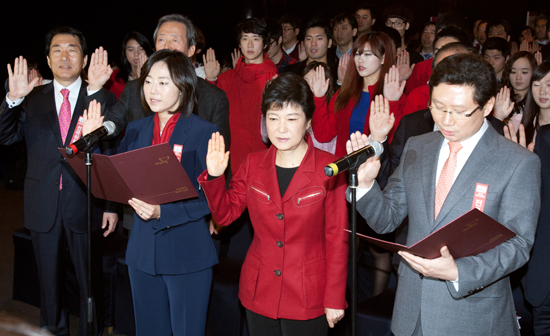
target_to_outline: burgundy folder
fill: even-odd
[[[143,148],[111,156],[94,154],[91,175],[92,193],[95,197],[126,204],[128,200],[134,197],[150,204],[162,204],[199,196],[173,151],[168,143]],[[68,156],[63,148],[58,148],[80,178],[86,183],[85,153],[79,153],[72,157]]]
[[[495,247],[516,235],[516,234],[484,213],[474,208],[431,234],[410,247],[385,241],[357,233],[357,236],[375,245],[395,253],[399,251],[404,251],[429,259],[434,259],[440,257],[440,250],[443,246],[447,246],[454,259],[458,259],[463,257],[472,256],[485,252]]]

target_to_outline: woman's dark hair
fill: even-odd
[[[467,53],[465,54],[458,54],[452,55],[442,60],[434,69],[429,81],[429,85],[430,97],[433,91],[433,88],[443,83],[453,85],[461,85],[473,88],[473,100],[483,108],[488,101],[497,94],[497,85],[496,76],[493,67],[487,62],[482,59],[477,55]]]
[[[358,106],[363,89],[364,81],[357,71],[354,57],[355,53],[362,54],[367,42],[373,54],[383,62],[381,66],[375,92],[370,92],[371,100],[377,95],[383,94],[384,86],[384,78],[393,64],[396,58],[390,37],[386,34],[381,32],[370,32],[372,33],[362,34],[353,44],[352,51],[350,60],[343,83],[335,102],[335,113],[346,107],[351,98]]]
[[[291,72],[287,72],[280,75],[268,83],[265,88],[262,97],[261,110],[264,117],[266,117],[267,110],[279,110],[288,105],[301,108],[305,115],[308,121],[312,119],[315,108],[314,96],[308,84],[305,79]]]
[[[174,113],[179,112],[185,118],[189,117],[195,110],[197,103],[197,94],[196,89],[197,83],[197,79],[194,68],[189,59],[186,55],[176,50],[172,51],[165,49],[156,52],[149,57],[143,67],[141,73],[138,83],[138,87],[141,94],[141,101],[142,105],[146,111],[151,111],[145,98],[144,91],[144,84],[154,64],[158,62],[163,62],[167,65],[171,79],[181,93],[180,102],[175,111],[169,111]]]
[[[523,112],[527,99],[527,93],[522,99],[515,91],[514,87],[511,85],[510,76],[513,65],[516,61],[522,58],[526,58],[530,65],[532,71],[538,66],[537,62],[535,58],[530,52],[524,51],[520,51],[512,55],[506,63],[503,73],[502,78],[502,86],[507,86],[510,90],[510,95],[511,101],[515,103],[513,110],[507,118],[505,118],[505,121],[515,114]],[[530,89],[529,87],[528,91],[529,93]]]
[[[78,39],[82,53],[82,57],[86,57],[88,52],[86,40],[81,32],[71,27],[65,26],[58,26],[48,32],[45,37],[45,50],[46,56],[50,57],[49,56],[50,49],[51,43],[53,39],[56,35],[71,35]]]
[[[304,76],[311,71],[316,69],[318,66],[322,66],[324,70],[325,75],[325,79],[329,79],[329,87],[326,93],[326,101],[327,105],[329,104],[336,90],[333,79],[332,78],[332,74],[329,66],[325,63],[323,62],[313,61],[308,64],[307,65],[302,73],[302,76]]]
[[[134,39],[144,50],[148,58],[153,52],[154,52],[147,38],[136,30],[127,34],[123,40],[122,45],[121,61],[120,66],[120,70],[117,74],[116,79],[121,80],[125,83],[128,83],[128,78],[132,70],[131,64],[128,61],[126,54],[126,48],[129,40]]]
[[[257,34],[262,38],[264,51],[268,49],[270,45],[270,36],[267,24],[262,20],[258,18],[250,18],[241,22],[236,26],[235,30],[237,39],[237,42],[240,46],[240,41],[243,34],[248,33]]]
[[[534,137],[535,131],[538,131],[540,125],[539,124],[538,117],[540,112],[540,108],[535,101],[532,92],[532,88],[533,82],[542,80],[544,77],[550,73],[550,61],[545,61],[539,65],[535,68],[534,68],[530,83],[530,88],[527,94],[526,99],[526,103],[521,123],[524,125],[525,131],[526,142],[528,143],[532,142]]]

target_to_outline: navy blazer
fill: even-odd
[[[21,104],[10,109],[5,99],[0,107],[0,145],[10,145],[25,138],[27,150],[28,162],[24,188],[25,227],[36,232],[48,232],[54,224],[57,214],[59,196],[63,193],[63,200],[62,213],[63,220],[74,233],[87,233],[87,194],[85,185],[59,152],[58,147],[68,146],[70,142],[79,118],[87,107],[90,101],[98,97],[97,95],[87,96],[87,90],[88,83],[82,81],[77,102],[72,117],[71,123],[65,143],[62,142],[55,101],[53,82],[34,88]],[[92,211],[92,230],[98,230],[101,226],[103,211],[106,207],[105,202],[99,199],[93,198],[94,205]],[[103,109],[113,105],[116,101],[114,94],[110,93],[99,98]],[[63,175],[63,189],[59,191],[59,177]]]
[[[171,147],[178,144],[183,146],[181,163],[198,193],[198,198],[190,199],[161,205],[161,212],[160,219],[144,220],[135,213],[126,255],[126,263],[131,267],[152,275],[161,274],[183,274],[203,270],[214,265],[218,262],[217,255],[204,217],[210,213],[206,199],[203,193],[199,188],[197,178],[206,168],[206,156],[209,140],[214,132],[219,131],[217,126],[191,114],[188,118],[179,117],[169,141]],[[154,122],[154,115],[145,118],[130,122],[118,151],[120,153],[150,146],[152,145]]]

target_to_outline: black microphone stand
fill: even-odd
[[[356,256],[357,245],[356,232],[357,234],[356,221],[357,221],[356,214],[356,189],[358,185],[357,171],[359,167],[364,161],[357,160],[349,169],[349,185],[351,209],[351,232],[350,236],[351,246],[351,263],[352,267],[351,278],[351,336],[356,336],[357,305],[357,254]]]
[[[93,161],[92,148],[85,150],[85,160],[87,180],[87,306],[86,310],[87,316],[87,336],[93,336],[93,321],[94,315],[93,310],[94,302],[92,286],[92,258],[91,223],[92,200],[91,191],[91,169]]]

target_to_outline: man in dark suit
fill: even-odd
[[[430,111],[439,131],[411,138],[405,146],[400,163],[383,192],[375,180],[380,167],[377,160],[370,159],[359,168],[358,210],[372,228],[380,234],[394,231],[405,217],[409,216],[408,246],[412,245],[472,209],[473,205],[514,232],[516,236],[486,252],[456,260],[445,246],[440,249],[441,256],[430,260],[404,252],[398,252],[403,258],[398,270],[399,278],[392,321],[392,331],[396,336],[407,335],[519,335],[513,299],[508,275],[526,263],[533,243],[540,206],[540,161],[537,156],[501,136],[491,127],[485,117],[493,110],[496,93],[496,78],[491,66],[473,54],[461,54],[448,57],[435,68],[430,80]],[[353,135],[347,151],[356,149],[368,141],[367,137]],[[378,102],[371,113],[389,115],[389,103]],[[486,194],[481,204],[473,201],[477,191]]]
[[[531,258],[526,268],[526,273],[522,281],[525,297],[529,303],[533,306],[534,330],[536,335],[546,335],[550,334],[550,266],[549,262],[550,256],[550,125],[545,125],[540,128],[537,134],[534,153],[538,154],[541,161],[542,177],[541,211],[537,228],[536,237],[531,254]]]
[[[89,86],[80,76],[87,62],[87,45],[82,33],[70,27],[59,27],[46,34],[46,56],[55,80],[44,86],[35,87],[38,77],[29,83],[26,60],[21,57],[15,60],[13,72],[9,66],[9,92],[0,107],[0,144],[8,145],[26,138],[28,162],[24,193],[25,227],[30,230],[39,275],[41,298],[41,326],[55,335],[68,335],[68,308],[66,303],[64,285],[64,254],[67,247],[75,269],[75,273],[80,290],[80,320],[79,335],[86,335],[87,319],[86,299],[87,295],[87,195],[85,186],[56,148],[66,146],[80,137],[80,119],[90,100],[94,99],[94,88]],[[92,213],[92,230],[96,233],[92,245],[94,252],[93,275],[100,275],[93,285],[101,288],[101,228],[108,228],[104,235],[110,234],[115,228],[118,217],[115,213],[104,212],[105,206],[103,201],[94,198]],[[90,68],[88,74],[90,80],[97,80],[99,76],[109,78],[106,54],[101,50],[92,56]],[[95,334],[101,335],[103,316],[98,312],[102,301],[97,295],[98,303],[94,308]],[[104,95],[103,106],[111,106],[115,101],[114,94]]]

